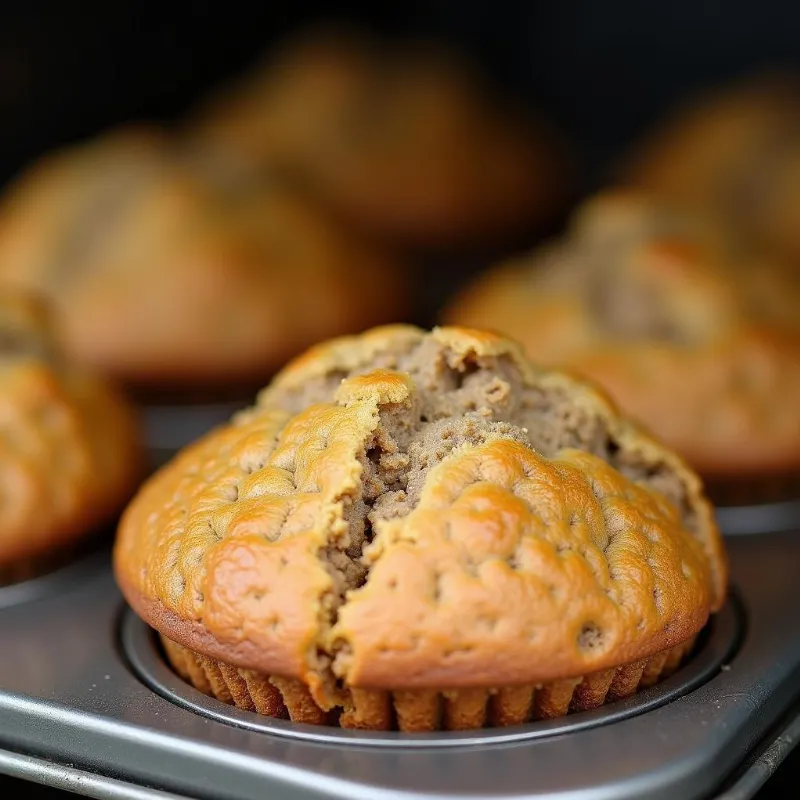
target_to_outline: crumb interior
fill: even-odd
[[[417,505],[428,474],[456,448],[500,438],[516,440],[551,458],[564,449],[573,448],[589,452],[610,463],[628,478],[664,494],[681,513],[686,530],[698,534],[698,522],[681,477],[666,463],[649,464],[614,440],[601,416],[581,404],[566,390],[527,385],[510,357],[461,357],[430,337],[408,348],[382,352],[350,372],[334,369],[297,387],[270,390],[269,402],[295,414],[316,403],[330,403],[343,379],[384,368],[409,374],[417,387],[413,405],[382,405],[379,423],[358,456],[363,468],[360,494],[347,499],[344,515],[349,529],[345,537],[333,537],[320,555],[333,579],[333,588],[323,600],[320,637],[312,662],[333,695],[346,705],[340,677],[346,672],[347,643],[332,640],[330,635],[348,591],[362,586],[369,574],[369,559],[362,558],[366,546],[380,535],[381,521],[407,516]]]

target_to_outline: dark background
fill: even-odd
[[[443,36],[474,56],[498,82],[515,87],[533,104],[548,113],[574,143],[583,167],[584,187],[595,185],[614,156],[682,97],[694,91],[771,66],[800,65],[800,1],[693,0],[532,0],[526,3],[453,1],[389,3],[373,2],[368,11],[356,4],[294,2],[139,2],[69,3],[0,1],[0,184],[46,149],[86,136],[115,123],[142,118],[170,121],[187,110],[210,88],[241,71],[276,40],[304,23],[342,17],[364,23],[389,37],[420,32]],[[800,758],[795,754],[758,797],[777,796],[796,787]],[[0,796],[67,797],[37,787],[0,778]]]
[[[391,36],[418,31],[443,35],[474,55],[496,79],[517,88],[561,123],[566,134],[576,142],[591,181],[613,155],[687,92],[772,65],[800,64],[800,4],[792,0],[717,0],[672,0],[660,3],[643,0],[534,0],[524,3],[464,0],[370,4],[368,11],[355,4],[292,2],[169,2],[119,0],[101,3],[5,2],[0,7],[0,182],[46,148],[90,134],[112,123],[143,117],[169,119],[188,109],[208,88],[243,69],[273,42],[299,25],[315,20],[345,17],[361,21]]]

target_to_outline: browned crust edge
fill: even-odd
[[[211,633],[201,621],[187,619],[168,609],[161,601],[144,596],[129,583],[121,571],[117,569],[117,580],[124,597],[134,612],[164,638],[194,654],[199,658],[221,663],[256,674],[293,676],[284,680],[294,680],[302,685],[303,679],[314,675],[313,667],[308,667],[306,675],[297,675],[296,665],[288,652],[285,658],[279,659],[275,652],[270,653],[267,660],[258,645],[246,639],[235,642],[221,641]],[[688,641],[693,641],[708,622],[708,615],[695,624],[687,625],[683,635],[691,634],[690,638],[675,642],[679,628],[675,625],[672,637],[661,637],[661,647],[650,653],[640,651],[636,654],[639,659],[634,663],[648,663],[662,654],[681,647]],[[460,692],[471,691],[475,688],[468,681],[457,687]],[[670,638],[674,641],[665,649],[663,645]],[[427,687],[418,687],[413,691],[429,691]],[[499,673],[498,678],[503,681],[503,676]],[[352,691],[361,691],[353,687]],[[616,669],[612,666],[605,669]]]
[[[166,658],[178,675],[196,689],[227,704],[266,716],[300,723],[366,730],[416,732],[504,727],[532,721],[559,718],[573,712],[590,710],[630,696],[657,683],[672,674],[692,651],[696,636],[646,659],[576,678],[565,679],[537,685],[506,686],[497,688],[388,690],[348,688],[344,690],[345,708],[326,711],[314,701],[308,688],[300,681],[238,668],[226,662],[210,658],[160,635]]]

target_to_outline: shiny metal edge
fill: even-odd
[[[738,506],[721,506],[716,508],[716,516],[720,529],[724,534],[729,536],[784,532],[796,529],[800,523],[800,499],[758,505]]]
[[[457,747],[507,743],[546,738],[609,724],[652,710],[689,693],[712,678],[733,655],[743,632],[742,610],[735,598],[731,598],[709,624],[700,647],[688,663],[664,681],[629,698],[597,709],[553,720],[535,722],[510,728],[482,729],[478,732],[449,732],[415,733],[355,731],[331,727],[324,728],[271,718],[239,709],[207,696],[190,686],[172,671],[161,656],[154,632],[128,609],[123,612],[120,628],[122,649],[134,674],[153,691],[176,705],[227,724],[258,732],[320,743],[380,747]]]
[[[751,800],[757,793],[778,770],[785,760],[795,749],[800,742],[800,710],[798,710],[773,738],[768,736],[765,740],[768,744],[760,755],[741,775],[730,787],[715,796],[712,800]]]
[[[0,586],[0,609],[18,605],[61,593],[81,583],[91,575],[108,567],[108,548],[100,547],[60,567],[31,579],[3,586]]]
[[[214,404],[182,405],[144,405],[140,407],[145,442],[148,448],[156,450],[175,451],[201,436],[213,428],[228,421],[234,413],[248,406],[253,400],[244,400]]]
[[[98,800],[190,800],[184,796],[133,784],[103,775],[93,773],[70,766],[56,764],[43,759],[0,749],[0,773],[11,777]]]

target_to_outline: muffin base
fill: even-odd
[[[223,702],[251,712],[299,723],[378,731],[427,732],[443,730],[463,730],[516,725],[531,721],[558,718],[573,712],[590,710],[623,699],[655,684],[672,674],[692,651],[696,637],[640,661],[580,677],[536,685],[507,686],[492,689],[426,690],[384,690],[349,688],[350,708],[326,711],[317,705],[306,686],[298,680],[265,675],[215,660],[180,645],[161,635],[160,639],[167,659],[177,674],[196,689]]]

